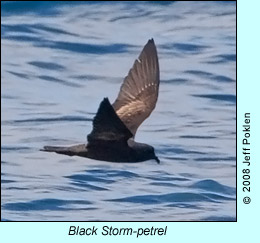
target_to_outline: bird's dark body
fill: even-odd
[[[159,164],[159,160],[156,156],[153,147],[149,145],[135,142],[134,137],[137,130],[140,125],[151,113],[155,107],[157,101],[159,88],[159,66],[156,48],[152,38],[144,47],[139,57],[134,63],[133,67],[131,68],[122,85],[118,96],[115,102],[111,105],[107,97],[101,102],[96,115],[93,120],[93,130],[87,137],[88,143],[66,147],[52,146],[45,146],[41,151],[54,152],[70,156],[79,156],[99,160],[113,162],[140,162],[151,159],[155,159]]]
[[[118,144],[113,144],[99,145],[89,146],[85,144],[81,144],[75,145],[68,147],[45,146],[44,151],[51,152],[55,152],[59,154],[62,154],[70,156],[76,156],[85,157],[93,159],[98,160],[113,162],[126,162],[124,163],[142,162],[151,159],[156,159],[158,163],[159,160],[153,156],[153,148],[148,145],[139,143],[135,143],[133,146]],[[147,154],[147,148],[151,149]]]

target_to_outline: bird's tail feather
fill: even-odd
[[[87,152],[86,145],[84,144],[76,144],[78,145],[68,146],[45,146],[39,151],[51,152],[55,152],[61,154],[69,155],[70,156],[77,155],[81,156],[80,155],[84,154],[84,156],[85,156]]]
[[[41,148],[40,151],[51,152],[61,153],[67,151],[68,148],[67,147],[57,146],[44,146],[42,150]]]

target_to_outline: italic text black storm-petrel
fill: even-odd
[[[159,163],[160,162],[156,155],[152,146],[134,141],[135,134],[138,128],[141,124],[151,113],[155,107],[157,101],[160,81],[159,74],[159,65],[156,47],[153,39],[150,39],[143,49],[140,55],[124,80],[117,98],[113,104],[111,105],[107,97],[103,99],[93,120],[93,129],[87,137],[87,143],[67,147],[55,146],[45,146],[42,151],[52,152],[72,156],[79,156],[99,160],[114,162],[139,162],[147,160],[154,159]]]

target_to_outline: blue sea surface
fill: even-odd
[[[107,220],[130,221],[236,221],[236,2],[85,2],[48,1],[18,2],[1,2],[1,170],[1,204],[2,220],[9,221],[98,221]],[[112,103],[116,98],[123,80],[149,38],[154,38],[158,51],[161,82],[157,105],[151,116],[139,127],[135,140],[153,146],[162,163],[158,164],[153,160],[135,164],[113,163],[38,151],[45,145],[68,145],[86,142],[86,135],[92,131],[92,120],[102,99],[107,96]]]

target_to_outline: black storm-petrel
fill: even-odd
[[[151,113],[155,107],[157,101],[159,88],[159,65],[156,47],[153,39],[150,39],[143,49],[140,55],[125,78],[117,98],[111,106],[108,98],[104,98],[99,107],[96,115],[93,120],[93,130],[87,137],[88,144],[81,144],[68,147],[52,146],[45,146],[41,151],[54,152],[65,155],[87,157],[93,159],[114,162],[139,162],[147,160],[154,159],[159,163],[160,162],[156,155],[152,146],[142,143],[135,142],[134,139],[137,129],[141,124]]]

